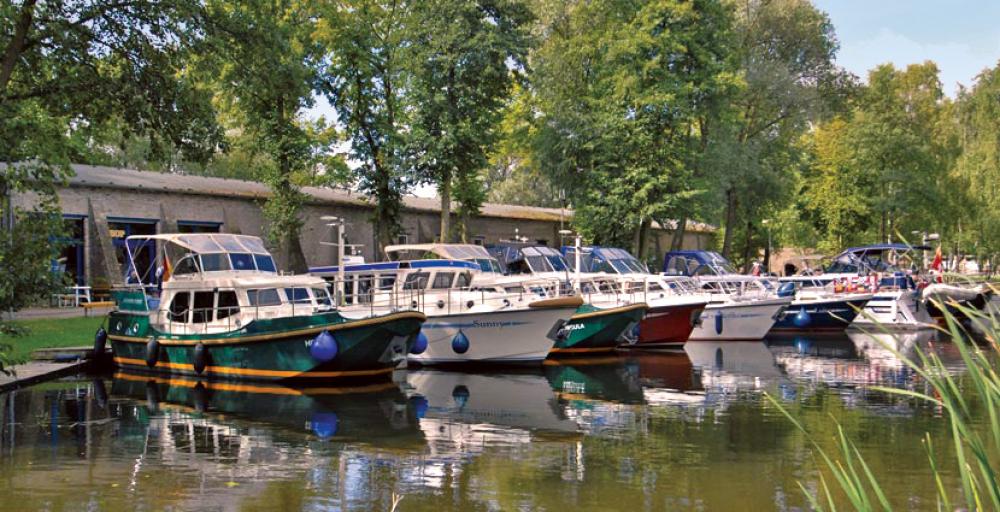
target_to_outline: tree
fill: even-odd
[[[718,183],[713,189],[722,191],[724,233],[721,253],[728,257],[733,254],[735,235],[741,231],[745,241],[741,260],[749,260],[759,222],[763,215],[775,216],[794,187],[794,175],[790,172],[799,153],[795,145],[811,121],[821,120],[830,112],[836,112],[852,89],[852,78],[836,66],[834,60],[838,45],[832,24],[827,16],[806,0],[732,0],[737,22],[734,31],[738,65],[743,84],[732,103],[732,114],[715,138],[716,147],[710,151],[729,154],[731,165],[717,173]]]
[[[289,268],[295,272],[305,272],[307,267],[299,239],[301,224],[300,213],[304,198],[298,187],[302,176],[311,174],[310,168],[327,155],[332,141],[326,128],[311,126],[301,118],[303,109],[311,106],[325,50],[316,37],[317,7],[311,0],[289,0],[278,2],[255,0],[238,4],[219,1],[209,3],[208,8],[212,23],[209,31],[216,58],[204,61],[204,72],[216,77],[221,99],[231,111],[239,113],[242,128],[271,159],[259,173],[272,192],[263,209],[268,222],[267,234],[270,241],[278,246]]]
[[[994,254],[1000,251],[1000,104],[997,100],[1000,95],[1000,65],[981,73],[972,87],[961,91],[957,100],[956,117],[959,127],[961,150],[952,175],[959,186],[949,191],[962,202],[961,207],[955,209],[956,217],[960,223],[955,229],[961,237],[957,242],[972,250],[977,242],[980,246],[976,249]]]
[[[647,231],[654,220],[663,223],[682,210],[698,191],[692,188],[692,167],[701,149],[700,133],[714,113],[717,98],[724,96],[733,84],[729,66],[730,14],[720,3],[711,1],[657,1],[640,4],[607,1],[603,2],[579,2],[550,6],[543,18],[553,21],[545,31],[550,34],[533,58],[535,72],[532,83],[538,104],[536,150],[541,166],[549,170],[566,189],[575,208],[574,225],[594,243],[633,247],[642,256]]]
[[[404,77],[399,55],[405,43],[404,22],[409,4],[398,0],[358,0],[332,3],[320,23],[320,34],[329,47],[329,63],[321,76],[321,89],[331,101],[351,140],[351,157],[359,163],[354,173],[359,188],[374,199],[373,221],[376,241],[375,254],[381,254],[381,246],[392,243],[393,236],[399,233],[401,222],[402,195],[411,181],[405,171],[409,170],[404,132],[406,126],[403,90]]]
[[[440,240],[447,241],[451,238],[450,219],[452,194],[460,202],[459,216],[462,220],[461,239],[466,239],[465,220],[477,213],[486,196],[478,173],[488,165],[488,155],[497,138],[496,130],[505,98],[509,95],[517,71],[523,67],[528,45],[527,25],[531,14],[520,0],[428,0],[412,4],[407,21],[408,44],[404,62],[408,75],[406,93],[411,114],[409,132],[409,145],[415,159],[415,167],[423,181],[436,184],[441,200]]]

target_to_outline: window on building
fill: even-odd
[[[481,235],[477,235],[472,238],[472,241],[474,245],[482,246],[485,245],[486,241],[486,237]]]
[[[177,222],[178,233],[219,233],[221,230],[221,223],[197,221],[186,221],[182,220]]]
[[[409,244],[409,235],[407,234],[399,234],[397,237],[396,242],[398,245],[402,245]]]
[[[64,216],[64,236],[59,239],[63,246],[60,256],[54,263],[54,270],[68,275],[73,282],[79,285],[85,284],[85,259],[84,242],[85,238],[84,233],[85,218],[78,216]]]
[[[192,311],[192,323],[206,323],[212,321],[215,295],[214,292],[208,291],[194,293],[194,301]]]
[[[280,305],[282,302],[277,289],[252,289],[247,290],[248,302],[249,306],[273,306]]]
[[[239,305],[235,291],[231,290],[218,291],[217,304],[217,309],[216,318],[221,319],[238,314],[239,312]]]
[[[188,313],[190,305],[190,292],[181,292],[176,294],[175,294],[170,304],[168,314],[170,321],[177,322],[187,322]]]

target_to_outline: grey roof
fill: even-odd
[[[70,178],[70,186],[129,189],[243,198],[266,199],[272,194],[267,186],[258,182],[174,173],[143,171],[122,168],[73,164],[74,176]],[[505,204],[485,203],[480,212],[481,216],[490,217],[558,222],[561,218],[559,209]],[[311,203],[362,206],[370,206],[370,200],[364,195],[344,189],[305,187],[301,190],[309,197]],[[404,208],[413,211],[440,212],[439,199],[404,196]],[[715,231],[714,227],[702,223],[688,222],[688,231]],[[570,220],[574,211],[566,209],[565,218]]]

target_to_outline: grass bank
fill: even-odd
[[[26,328],[29,332],[25,335],[16,337],[0,336],[0,343],[12,345],[10,356],[11,361],[17,363],[28,359],[32,351],[43,348],[54,348],[78,346],[89,346],[93,344],[94,334],[104,319],[103,315],[88,317],[75,317],[71,318],[18,320],[10,323]]]

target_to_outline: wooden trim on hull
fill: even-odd
[[[407,318],[414,318],[422,321],[426,321],[426,316],[422,313],[414,311],[408,311],[359,320],[350,320],[339,323],[269,334],[263,334],[231,337],[227,338],[183,339],[174,339],[168,338],[169,334],[158,332],[155,336],[159,344],[165,346],[194,346],[200,343],[207,345],[218,345],[237,344],[270,341],[292,337],[318,334],[324,331],[333,331],[377,325]],[[147,343],[148,337],[109,335],[108,340],[136,343]]]
[[[555,308],[572,307],[576,308],[583,304],[582,296],[577,295],[570,297],[564,297],[552,299],[545,299],[529,303],[528,308]]]
[[[296,371],[207,366],[203,372],[205,376],[213,374],[224,377],[244,377],[268,379],[332,378],[370,377],[388,374],[394,370],[395,366],[368,370],[332,371]],[[165,370],[169,372],[197,375],[192,364],[157,361],[154,367],[149,367],[144,360],[121,357],[113,357],[114,362],[121,367],[135,367],[146,371]]]

